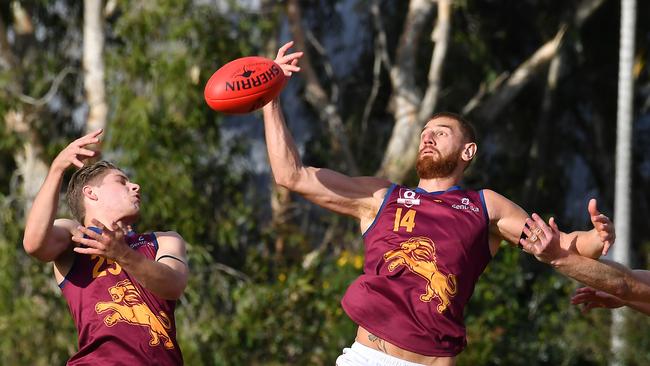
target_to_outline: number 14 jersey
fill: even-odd
[[[393,184],[389,189],[374,222],[364,234],[365,254],[364,272],[348,289],[342,301],[342,306],[351,319],[370,332],[404,349],[427,356],[455,356],[466,346],[463,311],[481,274],[491,259],[489,248],[489,219],[481,191],[464,190],[457,186],[441,192],[427,192],[419,188],[413,189]]]

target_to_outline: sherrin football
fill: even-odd
[[[272,60],[257,56],[250,56],[236,59],[222,66],[212,75],[205,86],[204,97],[208,105],[214,110],[230,114],[242,114],[251,112],[260,108],[275,98],[284,87],[286,79],[282,69]]]

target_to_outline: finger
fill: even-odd
[[[100,234],[88,228],[81,226],[80,226],[76,229],[80,232],[84,234],[88,237],[96,240],[100,240],[102,238]]]
[[[127,235],[128,234],[128,230],[125,224],[120,220],[119,220],[115,222],[115,224],[119,229],[123,235]]]
[[[84,164],[83,162],[76,158],[73,158],[71,162],[73,163],[71,164],[73,164],[79,168],[83,168]]]
[[[100,135],[103,131],[103,128],[100,128],[96,130],[91,132],[84,136],[85,137],[91,137],[95,138]]]
[[[596,291],[592,288],[588,287],[581,287],[576,290],[576,294],[580,294],[584,293],[595,294]]]
[[[549,224],[554,234],[555,233],[559,233],[559,228],[555,221],[554,217],[551,217],[549,221]]]
[[[589,202],[588,205],[588,212],[589,212],[591,217],[597,216],[601,213],[600,212],[597,207],[597,200],[592,198]]]
[[[93,157],[96,153],[96,151],[91,150],[83,148],[79,148],[77,155],[80,155],[89,157]]]
[[[74,236],[71,238],[74,242],[85,245],[86,247],[93,248],[99,250],[103,252],[106,248],[106,246],[102,243],[98,241],[93,239],[85,238],[78,236]]]
[[[283,68],[284,71],[287,72],[298,72],[300,71],[300,67],[295,66],[285,65]]]
[[[132,226],[131,225],[127,225],[127,228],[129,232],[133,232],[134,231]]]
[[[108,228],[102,223],[98,220],[94,218],[90,221],[93,225],[101,230],[101,236],[105,236],[107,237],[111,236],[112,232],[109,228]]]
[[[544,229],[549,229],[548,231],[550,231],[550,227],[548,227],[548,226],[542,217],[535,213],[534,212],[531,216],[531,217],[534,221],[534,224],[543,231],[547,231],[547,230]]]
[[[605,241],[604,244],[603,249],[601,254],[604,256],[607,255],[608,252],[611,245],[609,241]]]
[[[595,297],[591,294],[576,294],[578,295],[574,295],[571,299],[571,303],[574,304],[579,304],[584,303],[590,301],[594,301]]]
[[[103,253],[103,252],[97,249],[93,248],[88,248],[76,247],[72,250],[80,254],[95,255],[100,255],[100,257]]]
[[[603,214],[600,214],[596,216],[591,216],[591,218],[592,222],[597,223],[595,222],[607,225],[611,223],[611,221],[608,216],[607,216]]]
[[[291,48],[292,47],[294,43],[295,42],[291,41],[288,42],[279,48],[276,59],[283,57],[287,50]]]

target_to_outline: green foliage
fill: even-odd
[[[215,69],[238,56],[267,53],[267,45],[286,32],[284,3],[264,1],[262,12],[249,11],[240,1],[217,2],[182,0],[136,1],[118,0],[116,12],[106,18],[105,61],[109,120],[103,143],[103,157],[120,165],[141,188],[143,208],[138,230],[177,230],[187,241],[192,277],[176,311],[178,337],[187,365],[332,365],[342,348],[353,342],[356,327],[343,312],[339,302],[347,287],[361,272],[363,260],[357,225],[297,200],[292,203],[289,221],[280,226],[269,219],[268,181],[260,183],[243,158],[253,146],[248,136],[235,137],[224,129],[224,116],[209,110],[203,99],[203,85]],[[76,333],[62,295],[54,282],[50,265],[28,258],[21,247],[24,198],[19,195],[16,156],[27,136],[12,129],[4,119],[12,112],[24,113],[44,149],[44,161],[50,161],[63,146],[83,131],[84,97],[80,54],[82,1],[22,1],[39,32],[33,37],[13,35],[12,45],[20,64],[12,69],[0,68],[0,235],[0,365],[59,365],[76,351]],[[609,358],[609,311],[596,310],[584,316],[567,302],[576,285],[515,249],[503,247],[481,278],[466,312],[468,346],[458,359],[458,365],[603,365]],[[503,72],[510,71],[553,35],[560,21],[573,17],[574,4],[533,0],[512,4],[466,0],[456,3],[439,109],[461,110],[482,83],[490,83]],[[546,157],[548,168],[531,185],[541,192],[539,212],[563,212],[566,187],[572,176],[560,173],[569,153],[575,153],[584,139],[589,142],[579,156],[598,162],[597,176],[609,142],[582,136],[609,135],[613,114],[609,95],[593,85],[616,84],[610,70],[615,53],[608,49],[614,31],[604,26],[594,31],[572,30],[576,48],[569,52],[567,79],[561,79],[553,116],[564,122],[585,119],[584,127],[576,124],[551,125],[554,155]],[[476,115],[479,131],[486,141],[468,177],[477,186],[491,186],[510,197],[529,202],[521,186],[531,170],[526,155],[539,125],[540,98],[546,87],[542,76],[513,102],[499,122],[484,126]],[[324,62],[340,55],[311,58],[327,90],[336,83],[340,92],[340,110],[363,173],[372,174],[378,167],[393,124],[390,83],[384,66],[379,76],[380,88],[367,126],[360,122],[371,87],[373,48],[370,43],[353,45],[360,58],[337,63],[352,70],[344,81],[326,75]],[[319,111],[310,110],[305,115],[287,116],[291,123],[309,131],[304,158],[308,164],[338,169],[326,127],[313,121]],[[345,22],[338,8],[343,2],[302,2],[304,22],[327,49],[335,38],[347,39],[335,26]],[[631,312],[627,332],[632,352],[625,355],[628,365],[645,365],[649,361],[648,317]],[[390,55],[393,59],[408,2],[381,2]],[[51,88],[53,78],[67,66],[72,69],[49,104],[37,107],[21,102],[18,93],[40,98]],[[419,85],[424,84],[432,45],[428,36],[422,36],[417,65],[421,65]],[[372,26],[366,2],[359,1],[356,7],[369,30]],[[13,20],[5,3],[0,8],[3,23],[11,30]],[[611,182],[596,176],[595,189],[606,192]],[[612,19],[605,11],[594,25]],[[642,209],[636,218],[645,223]],[[589,83],[596,76],[603,84]]]
[[[581,315],[579,310],[569,304],[569,298],[576,287],[573,282],[556,274],[548,268],[537,263],[528,255],[505,244],[490,264],[477,285],[467,310],[466,322],[468,335],[468,346],[458,359],[458,365],[599,365],[606,362],[609,337],[609,318],[605,312],[594,311],[588,316]]]

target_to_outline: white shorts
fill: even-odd
[[[422,366],[421,364],[410,362],[391,356],[377,350],[368,347],[357,342],[354,342],[350,348],[344,348],[342,355],[339,356],[336,361],[336,366]]]

